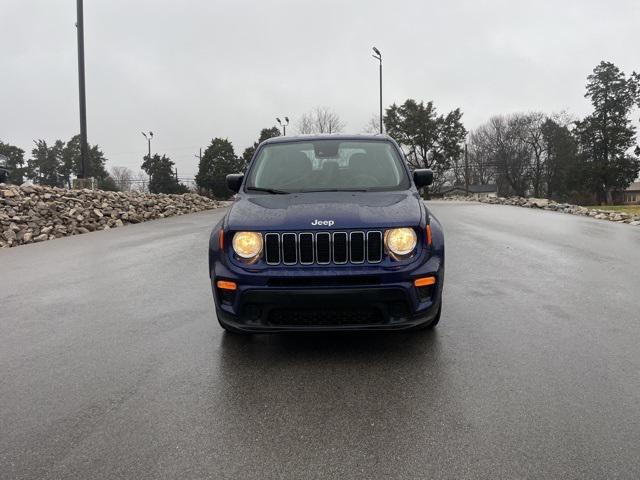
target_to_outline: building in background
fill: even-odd
[[[9,174],[8,161],[9,159],[4,155],[0,154],[0,183],[4,183],[8,180]]]
[[[636,204],[640,204],[640,181],[636,181],[630,185],[627,189],[621,192],[617,192],[614,196],[614,203],[619,204],[628,204],[632,205]]]

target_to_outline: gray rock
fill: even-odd
[[[529,203],[533,206],[539,208],[543,208],[549,205],[549,200],[547,199],[531,198],[533,199],[529,199]]]
[[[4,230],[2,237],[9,242],[14,242],[12,241],[16,240],[16,232],[11,229],[6,229],[8,230]]]
[[[77,234],[123,226],[129,223],[137,223],[170,216],[190,213],[219,207],[219,202],[196,194],[169,195],[142,194],[134,192],[110,192],[85,190],[68,190],[25,183],[22,187],[0,184],[0,247],[10,247],[25,243],[37,242]]]

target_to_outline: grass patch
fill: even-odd
[[[615,211],[627,213],[633,215],[640,215],[640,205],[620,205],[618,206],[614,205],[612,206],[592,206],[588,208],[610,211]]]

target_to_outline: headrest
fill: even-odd
[[[312,165],[311,161],[308,156],[304,153],[299,151],[294,151],[289,153],[284,164],[284,165],[287,170],[287,175],[290,172],[296,175],[304,173],[310,173],[312,169]]]

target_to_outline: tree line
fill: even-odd
[[[0,153],[5,159],[7,175],[6,182],[21,185],[27,178],[37,184],[60,187],[72,188],[72,180],[81,174],[80,135],[75,135],[69,141],[55,140],[52,144],[42,139],[34,140],[34,147],[29,158],[25,160],[25,151],[17,146],[0,141]],[[135,183],[145,188],[148,183],[147,178],[135,177],[132,171],[124,167],[114,167],[108,172],[106,166],[107,159],[99,146],[89,144],[87,154],[87,176],[95,180],[97,188],[110,191],[122,190],[129,191]]]
[[[581,120],[564,113],[525,112],[494,116],[469,133],[462,122],[463,113],[459,107],[441,115],[433,103],[410,99],[386,108],[383,122],[387,133],[398,142],[412,168],[430,168],[435,172],[431,192],[438,192],[444,185],[496,184],[500,195],[537,196],[563,201],[611,203],[615,192],[623,190],[638,177],[640,149],[636,144],[636,129],[632,122],[633,109],[640,106],[640,75],[634,72],[628,76],[612,63],[602,61],[587,78],[585,97],[591,101],[593,111]],[[37,139],[30,158],[25,162],[23,149],[0,141],[0,153],[6,157],[10,183],[21,183],[25,177],[37,183],[70,187],[72,178],[80,173],[80,139],[77,134],[67,142],[57,140],[52,144]],[[153,193],[185,193],[189,188],[179,181],[173,161],[166,155],[144,155],[141,168],[146,173],[135,177],[132,171],[123,167],[113,167],[109,173],[105,168],[106,158],[97,145],[89,145],[88,175],[96,179],[100,188],[110,190],[130,190],[133,185]],[[199,192],[218,198],[228,198],[230,194],[225,185],[226,174],[244,171],[261,141],[280,135],[280,130],[274,126],[261,129],[256,142],[237,156],[231,142],[225,138],[213,138],[200,159],[195,182]],[[297,124],[298,134],[341,133],[346,125],[335,112],[326,107],[317,107],[301,116]],[[374,134],[380,129],[377,117],[371,119],[363,130]]]
[[[21,184],[26,179],[42,185],[72,188],[72,180],[80,176],[81,169],[80,136],[75,134],[69,141],[56,140],[52,144],[40,139],[34,141],[34,147],[29,158],[25,160],[25,151],[16,146],[0,141],[0,154],[5,158],[7,177],[4,181],[15,184]],[[127,191],[136,190],[154,193],[187,193],[188,187],[179,182],[174,172],[174,162],[165,155],[144,156],[141,167],[142,171],[136,176],[132,170],[125,167],[113,167],[108,172],[106,168],[107,159],[99,146],[88,144],[86,176],[94,179],[97,189],[112,191]]]
[[[0,154],[6,157],[6,167],[8,167],[8,182],[19,184],[26,178],[32,179],[36,183],[53,186],[71,187],[72,178],[78,176],[80,172],[80,135],[75,135],[68,141],[56,140],[52,145],[41,139],[35,140],[30,159],[25,160],[23,149],[0,141]],[[113,191],[116,187],[105,168],[106,157],[97,145],[88,145],[88,176],[94,177],[97,181],[99,188]]]
[[[635,72],[628,76],[612,63],[602,61],[587,78],[585,97],[591,101],[593,112],[582,119],[576,119],[565,113],[547,115],[542,112],[528,112],[493,116],[485,123],[467,134],[461,122],[462,113],[457,109],[445,115],[438,115],[431,101],[426,104],[410,99],[400,106],[394,104],[386,110],[384,121],[387,131],[404,149],[410,164],[417,167],[434,169],[434,190],[438,191],[443,185],[496,184],[499,194],[503,196],[513,195],[543,197],[561,201],[612,203],[614,193],[625,189],[637,178],[640,170],[640,148],[636,144],[636,129],[632,122],[633,109],[640,106],[640,76]]]
[[[399,143],[411,168],[431,168],[434,172],[434,181],[430,191],[437,192],[447,185],[482,185],[495,184],[500,195],[533,196],[580,203],[612,203],[614,194],[628,187],[640,174],[640,148],[636,143],[636,129],[632,121],[633,109],[640,106],[640,75],[634,72],[628,76],[612,63],[602,61],[587,78],[585,97],[592,103],[592,113],[579,120],[566,113],[523,112],[492,116],[486,123],[469,132],[464,126],[460,107],[440,114],[431,100],[427,102],[410,99],[386,108],[383,122],[387,133]],[[232,144],[227,139],[215,138],[206,150],[199,167],[196,183],[200,189],[217,197],[229,195],[224,183],[225,174],[244,171],[260,141],[281,134],[276,127],[263,129],[254,145],[246,149],[242,156],[236,156]],[[299,133],[338,133],[343,131],[345,124],[336,113],[325,107],[319,107],[301,116],[297,125]],[[376,133],[379,128],[378,120],[373,117],[365,127],[365,132]]]

